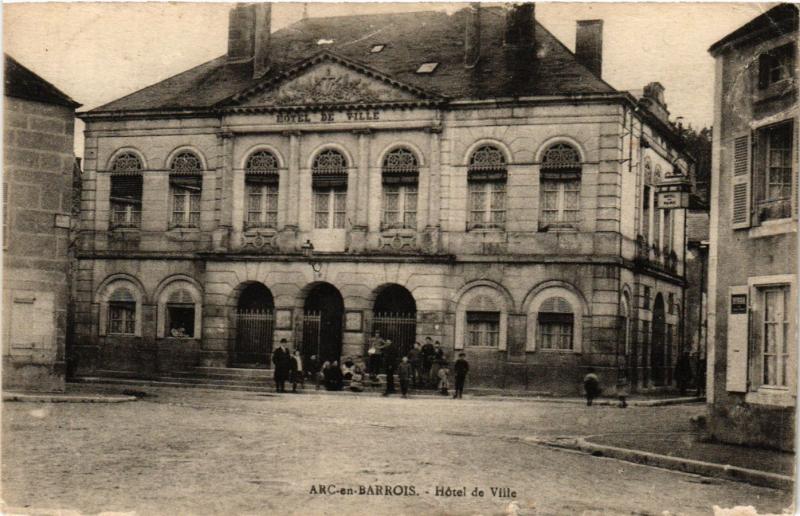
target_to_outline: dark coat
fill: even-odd
[[[464,359],[460,358],[455,361],[454,366],[454,374],[457,376],[463,376],[465,377],[469,370],[469,363]]]
[[[408,362],[401,362],[398,367],[398,374],[399,378],[403,381],[407,381],[411,378],[412,372],[411,364]]]

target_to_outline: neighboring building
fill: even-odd
[[[686,239],[686,275],[685,312],[682,325],[684,334],[684,349],[691,354],[695,386],[702,390],[705,386],[705,374],[707,359],[707,348],[708,272],[709,216],[708,205],[698,196],[692,195],[687,216]]]
[[[575,55],[534,20],[534,6],[465,8],[453,14],[426,12],[305,19],[271,35],[269,4],[247,4],[231,9],[228,54],[79,116],[87,123],[76,325],[77,374],[157,377],[196,367],[267,367],[272,343],[283,337],[306,353],[330,359],[363,354],[368,336],[375,330],[407,347],[428,336],[441,342],[449,356],[461,348],[469,354],[475,383],[575,393],[588,366],[597,367],[606,386],[614,386],[618,372],[632,378],[637,388],[667,387],[678,352],[684,281],[684,211],[655,209],[656,186],[688,175],[692,165],[669,121],[661,84],[651,83],[640,101],[602,81],[602,20],[579,21]]]
[[[68,251],[70,236],[74,155],[74,111],[80,105],[46,81],[5,54],[4,99],[3,245],[3,388],[50,391],[64,390],[66,314],[69,299],[68,275],[69,269]]]
[[[710,246],[708,396],[711,434],[721,441],[793,449],[797,385],[797,300],[798,82],[797,63],[798,7],[782,3],[715,43],[709,50],[716,60],[716,75]]]

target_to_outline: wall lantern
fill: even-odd
[[[310,240],[306,240],[306,242],[302,244],[301,248],[303,257],[307,259],[312,268],[315,273],[319,273],[321,270],[321,263],[314,259],[314,248],[313,244]]]

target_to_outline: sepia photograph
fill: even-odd
[[[798,3],[536,2],[500,3],[282,2],[41,2],[2,5],[4,68],[2,208],[2,409],[0,413],[0,513],[12,515],[498,515],[758,516],[795,514],[798,347],[798,216],[800,212]]]

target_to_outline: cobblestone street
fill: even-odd
[[[674,432],[687,432],[689,417],[704,412],[702,405],[616,408],[515,400],[378,398],[369,396],[310,394],[273,396],[241,392],[148,388],[149,396],[137,402],[116,404],[42,403],[5,403],[3,415],[3,500],[13,508],[74,510],[84,513],[127,511],[142,514],[507,514],[565,514],[710,514],[713,506],[753,505],[761,512],[780,512],[792,502],[789,493],[706,478],[522,443],[523,437]],[[361,486],[413,486],[415,496],[360,496],[313,494],[321,485],[358,492]],[[436,497],[436,486],[467,490],[465,497]],[[491,487],[515,492],[514,499],[492,496]],[[484,491],[484,497],[470,496],[475,487]]]

